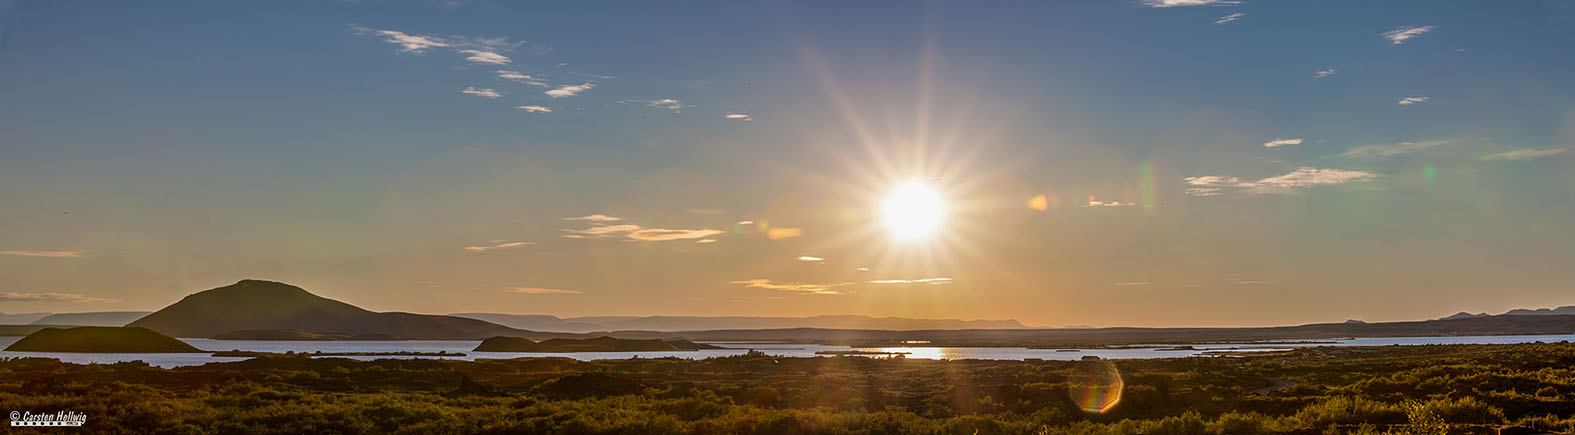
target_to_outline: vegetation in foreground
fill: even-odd
[[[389,359],[366,362],[337,358],[270,357],[173,369],[152,368],[140,363],[78,365],[37,358],[0,360],[0,403],[11,410],[87,413],[89,430],[107,433],[890,433],[1154,434],[1331,433],[1396,434],[1490,433],[1506,424],[1562,433],[1575,430],[1575,344],[1552,344],[1323,348],[1229,358],[1192,358],[1104,362],[1020,361],[944,361],[864,357],[778,358],[756,355],[701,360],[639,359],[584,362],[561,358],[464,361]],[[1104,413],[1081,409],[1102,400],[1099,387],[1113,383],[1088,374],[1095,364],[1112,364],[1122,379],[1120,400]]]

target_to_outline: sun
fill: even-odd
[[[928,239],[938,231],[944,222],[946,212],[945,202],[940,194],[931,187],[915,182],[902,185],[883,201],[881,208],[883,220],[894,237],[899,240],[911,241]]]

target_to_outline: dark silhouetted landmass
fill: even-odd
[[[69,328],[46,328],[25,336],[4,350],[8,351],[41,352],[120,353],[197,353],[202,351],[172,337],[145,328],[135,327],[105,327],[89,326]]]
[[[33,313],[18,313],[12,314],[0,313],[0,325],[21,325],[30,324],[52,314],[45,312],[35,312]]]
[[[473,351],[484,352],[630,352],[653,351],[685,351],[705,349],[721,349],[720,347],[683,340],[641,339],[622,339],[605,336],[587,339],[577,339],[555,338],[538,342],[522,337],[499,336],[486,339]]]
[[[797,328],[910,330],[995,329],[1023,329],[1028,327],[1015,320],[984,320],[920,319],[889,317],[874,317],[858,315],[827,315],[807,317],[752,317],[742,316],[720,317],[685,316],[647,316],[643,317],[609,316],[562,318],[549,315],[522,315],[487,313],[456,313],[451,316],[474,318],[512,327],[531,330],[580,333],[623,330],[668,331],[715,330],[726,329],[774,329]]]
[[[236,331],[263,330],[295,330],[323,334],[342,334],[352,336],[379,335],[402,339],[480,339],[502,335],[528,336],[536,333],[468,318],[395,312],[381,313],[373,312],[345,303],[312,294],[301,288],[277,282],[254,280],[244,280],[235,284],[191,294],[178,302],[133,322],[129,326],[144,327],[177,337],[213,337]]]
[[[52,314],[31,323],[45,325],[107,326],[124,326],[151,313],[144,311],[122,311],[118,312],[99,312],[65,313]]]
[[[259,357],[270,358],[279,357],[286,358],[299,357],[303,358],[310,357],[371,356],[425,356],[448,357],[464,357],[464,353],[452,353],[445,351],[431,352],[409,351],[379,352],[324,352],[318,351],[309,353],[305,352],[287,352],[283,353],[273,352],[231,350],[227,351],[216,351],[211,354],[215,357]]]
[[[1575,381],[1567,371],[1575,362],[1575,344],[1392,346],[1364,348],[1309,348],[1226,357],[1096,361],[937,360],[851,356],[790,359],[760,354],[693,360],[654,358],[578,361],[569,358],[433,359],[259,358],[163,370],[140,362],[82,365],[41,358],[0,358],[0,403],[11,409],[67,409],[90,416],[83,430],[93,433],[400,433],[794,434],[1004,434],[1067,435],[1184,434],[1487,434],[1566,433],[1575,431]],[[1110,376],[1119,376],[1121,388],[1111,388]],[[1099,412],[1088,411],[1095,404],[1110,404]],[[36,433],[67,433],[60,429],[43,429]]]
[[[1509,311],[1499,316],[1521,316],[1544,315],[1575,315],[1575,306],[1562,306],[1557,308],[1523,309],[1514,309]],[[1467,312],[1460,312],[1437,320],[1447,320],[1482,317],[1494,317],[1484,312],[1474,314]]]
[[[224,340],[252,340],[275,341],[322,341],[381,340],[399,340],[399,338],[385,334],[374,334],[354,335],[338,333],[319,333],[297,330],[241,330],[216,335],[210,338]]]

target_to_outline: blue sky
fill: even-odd
[[[190,292],[248,278],[279,279],[372,309],[430,312],[490,311],[557,314],[787,315],[850,314],[1017,319],[1036,325],[1233,325],[1425,318],[1453,313],[1571,304],[1575,163],[1575,2],[1099,1],[1057,2],[700,2],[632,4],[362,1],[108,3],[0,1],[0,226],[0,312],[156,309]],[[898,243],[886,235],[877,210],[884,195],[911,179],[931,185],[948,200],[947,226],[924,243]]]

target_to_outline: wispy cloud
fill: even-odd
[[[511,59],[506,56],[487,50],[462,49],[456,51],[468,55],[465,60],[472,63],[481,63],[488,64],[503,65],[511,63]]]
[[[1241,18],[1245,14],[1240,12],[1231,14],[1218,18],[1215,22],[1216,25],[1220,25],[1235,21]]]
[[[1429,32],[1435,28],[1435,26],[1430,25],[1421,27],[1407,26],[1403,26],[1383,33],[1379,35],[1388,40],[1393,44],[1398,45],[1423,34]]]
[[[717,240],[715,239],[703,239],[695,241],[698,244],[708,244],[717,242]]]
[[[481,253],[492,250],[512,248],[531,245],[535,245],[535,242],[521,241],[509,241],[495,240],[490,245],[467,246],[463,248],[467,251]]]
[[[564,218],[564,220],[575,221],[604,222],[622,221],[621,218],[614,217],[601,214],[594,214],[580,217],[572,217]]]
[[[733,281],[729,284],[743,285],[747,287],[781,291],[810,293],[811,294],[818,294],[835,295],[841,293],[832,289],[836,287],[847,285],[849,283],[819,284],[786,282],[780,283],[767,279],[751,279],[749,280]]]
[[[696,229],[698,230],[682,229],[643,228],[626,234],[629,239],[643,241],[663,241],[693,239],[699,239],[724,233],[722,231],[711,229]]]
[[[1287,174],[1262,179],[1255,182],[1238,184],[1238,186],[1248,188],[1254,193],[1287,194],[1297,193],[1296,189],[1324,185],[1334,185],[1355,182],[1366,181],[1376,178],[1378,174],[1362,171],[1334,169],[1323,169],[1308,167],[1303,167]]]
[[[1091,198],[1086,205],[1089,207],[1119,207],[1130,206],[1135,205],[1135,203],[1129,202],[1122,202],[1116,201],[1112,202],[1108,202],[1097,200]]]
[[[721,231],[707,228],[699,229],[681,229],[647,228],[633,224],[608,224],[612,222],[622,221],[620,218],[597,214],[587,216],[570,218],[564,220],[591,222],[592,227],[583,229],[564,229],[566,238],[621,238],[634,241],[665,241],[695,239],[701,239],[724,233]]]
[[[685,107],[678,99],[665,98],[659,99],[647,101],[646,104],[651,107],[666,109],[675,112],[680,112]]]
[[[371,34],[383,37],[385,42],[401,46],[400,52],[421,53],[427,48],[440,47],[449,47],[450,43],[441,38],[423,35],[405,33],[393,30],[381,30],[352,25],[351,28],[358,34]]]
[[[1229,6],[1241,4],[1241,1],[1235,0],[1143,0],[1142,4],[1151,7],[1170,7],[1193,6]]]
[[[525,287],[516,287],[508,289],[509,292],[535,295],[548,294],[567,294],[569,295],[582,294],[582,291],[572,290],[547,288]]]
[[[1570,152],[1574,147],[1562,147],[1564,148],[1541,149],[1520,149],[1482,156],[1482,160],[1496,161],[1519,161],[1539,159],[1543,158],[1556,156]]]
[[[562,98],[574,96],[580,93],[595,87],[595,85],[591,83],[585,83],[578,85],[566,85],[545,91],[544,94],[545,94],[553,98]]]
[[[798,261],[809,262],[822,262],[826,259],[820,257],[808,256],[801,256],[797,258]]]
[[[71,251],[49,250],[0,250],[0,255],[13,256],[34,257],[57,258],[79,258],[85,255],[85,251]]]
[[[1431,99],[1427,96],[1410,96],[1408,97],[1404,97],[1398,100],[1397,103],[1399,105],[1412,105],[1427,102]]]
[[[1117,286],[1146,286],[1151,284],[1151,282],[1145,281],[1139,281],[1135,282],[1118,282],[1114,284]]]
[[[1265,178],[1255,181],[1241,181],[1238,177],[1208,176],[1187,177],[1183,181],[1194,187],[1186,189],[1185,193],[1192,196],[1216,196],[1221,194],[1228,188],[1241,192],[1260,194],[1298,194],[1300,189],[1323,185],[1332,185],[1373,180],[1378,174],[1362,171],[1303,167],[1283,175]]]
[[[531,85],[543,87],[550,87],[543,79],[530,75],[521,73],[517,71],[505,70],[497,70],[496,72],[498,77],[503,79],[519,81]]]
[[[753,119],[750,115],[739,113],[728,113],[724,115],[725,119],[734,120],[749,121]]]
[[[954,281],[950,278],[942,277],[936,277],[932,278],[912,279],[897,279],[875,280],[866,281],[870,284],[875,284],[879,285],[884,284],[932,284],[936,285],[943,284],[948,284]]]
[[[7,302],[55,302],[78,303],[108,303],[119,302],[119,299],[114,299],[93,297],[75,293],[60,293],[56,292],[38,293],[0,292],[0,301]]]
[[[1356,158],[1382,158],[1399,156],[1450,143],[1448,140],[1433,140],[1429,141],[1412,142],[1410,141],[1393,144],[1360,146],[1350,149],[1340,155],[1345,157]]]
[[[1298,145],[1304,142],[1302,138],[1291,138],[1289,139],[1274,139],[1263,144],[1264,147],[1269,148],[1274,148],[1289,145]]]
[[[549,113],[553,111],[551,108],[543,106],[535,105],[524,105],[516,107],[517,109],[532,113]]]
[[[460,92],[489,99],[499,98],[501,94],[493,89],[487,88],[478,89],[474,87],[468,87]]]
[[[1336,73],[1338,71],[1334,68],[1326,68],[1328,69],[1319,70],[1315,72],[1315,78],[1325,78],[1330,76]]]

